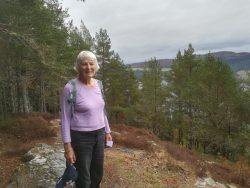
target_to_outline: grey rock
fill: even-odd
[[[63,174],[65,167],[66,162],[64,157],[63,148],[54,148],[51,146],[44,144],[40,144],[29,151],[25,154],[26,163],[23,164],[18,167],[15,173],[11,179],[11,181],[7,187],[8,188],[54,188],[56,184],[57,179]]]
[[[223,184],[219,182],[217,182],[211,178],[209,177],[205,177],[207,178],[198,178],[196,181],[195,187],[198,188],[205,188],[209,187],[220,188],[237,188],[236,186],[229,184]]]

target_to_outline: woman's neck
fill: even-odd
[[[80,76],[79,75],[79,80],[84,84],[87,86],[91,86],[95,83],[94,82],[93,78],[87,78]]]

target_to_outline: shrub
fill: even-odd
[[[145,129],[128,126],[122,125],[114,125],[112,126],[112,130],[113,132],[117,132],[120,134],[112,134],[113,138],[115,143],[131,148],[133,148],[145,150],[151,150],[152,148],[152,142],[157,142],[158,139],[156,137],[153,133],[148,130]]]
[[[52,119],[53,115],[49,115],[48,113],[30,113],[26,114],[13,114],[13,116],[10,116],[1,122],[0,126],[0,130],[1,132],[13,135],[25,142],[32,140],[46,138],[56,136],[56,130],[50,126],[49,121]]]

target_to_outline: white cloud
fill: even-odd
[[[107,29],[112,42],[112,48],[119,53],[125,63],[144,61],[152,57],[161,58],[174,58],[178,50],[182,50],[187,47],[188,43],[192,43],[197,52],[204,52],[221,50],[246,51],[250,51],[250,26],[249,22],[250,12],[250,0],[221,0],[219,1],[213,0],[128,0],[124,1],[120,0],[87,0],[83,3],[75,0],[63,0],[63,7],[68,8],[75,25],[79,26],[81,18],[94,37],[101,27]]]

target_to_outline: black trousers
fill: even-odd
[[[79,175],[77,180],[76,183],[76,188],[99,188],[103,175],[104,153],[104,148],[105,140],[104,142],[105,133],[105,129],[103,128],[98,130],[92,131],[77,131],[71,130],[71,134],[72,144],[76,157],[76,161],[75,165]]]

